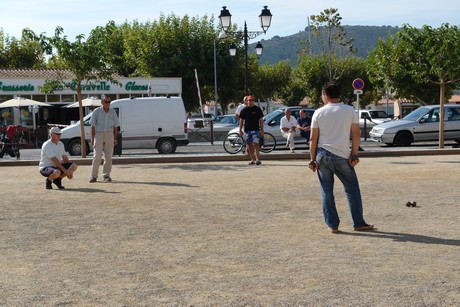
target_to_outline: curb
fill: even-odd
[[[227,154],[210,154],[202,155],[197,154],[193,155],[187,155],[181,156],[177,155],[171,156],[148,156],[135,157],[131,156],[123,157],[113,157],[113,165],[128,164],[141,164],[164,163],[188,163],[211,162],[245,161],[249,159],[246,155],[238,154],[233,155]],[[409,156],[454,155],[460,154],[460,149],[426,149],[421,150],[402,150],[380,151],[360,151],[358,156],[365,158]],[[272,154],[261,154],[261,160],[305,160],[310,159],[309,153],[302,153],[296,154],[288,153]],[[39,160],[10,160],[6,161],[0,161],[0,167],[7,166],[38,166]],[[91,165],[92,158],[77,158],[71,160],[79,165]]]

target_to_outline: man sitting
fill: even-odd
[[[286,147],[290,148],[291,153],[294,153],[294,149],[295,147],[294,142],[295,130],[296,132],[297,121],[295,117],[291,115],[291,111],[288,107],[286,110],[285,108],[285,116],[281,119],[280,124],[280,128],[282,136],[287,139]]]

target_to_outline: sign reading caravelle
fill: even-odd
[[[91,82],[81,85],[81,89],[83,93],[144,93],[149,90],[149,86],[155,92],[161,94],[181,94],[181,88],[182,86],[180,78],[154,78],[152,79],[131,79],[119,80],[119,84],[113,84],[109,81]],[[0,81],[0,93],[9,94],[42,94],[39,89],[45,84],[46,79],[31,79],[27,80],[21,79],[4,79]],[[75,92],[70,89],[62,87],[57,93],[71,93]]]

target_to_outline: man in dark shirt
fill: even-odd
[[[310,132],[311,120],[307,115],[306,110],[302,109],[299,113],[300,116],[297,120],[297,128],[299,129],[301,136],[305,138],[308,146],[309,144],[310,136]]]
[[[258,165],[262,164],[259,158],[259,141],[260,137],[264,135],[264,129],[263,112],[258,106],[254,105],[254,96],[247,96],[248,106],[243,109],[240,114],[240,122],[239,126],[240,134],[245,141],[248,147],[248,153],[251,159],[249,163],[251,165],[255,164]]]

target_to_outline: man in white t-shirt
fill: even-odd
[[[235,112],[235,115],[238,122],[240,121],[240,114],[242,109],[248,105],[248,96],[245,96],[243,99],[243,103],[240,104],[237,108]]]
[[[312,118],[310,142],[310,153],[311,161],[308,166],[313,172],[317,171],[321,187],[323,214],[327,225],[332,233],[339,233],[340,220],[337,212],[334,194],[334,175],[338,177],[344,187],[350,212],[352,217],[354,231],[360,231],[371,230],[375,227],[364,222],[361,194],[358,179],[354,168],[359,162],[358,152],[360,144],[360,132],[358,116],[353,107],[340,102],[340,89],[335,83],[326,83],[322,89],[322,97],[324,106],[316,110]],[[350,151],[350,132],[352,137],[352,143]]]
[[[294,153],[295,146],[294,143],[294,138],[296,130],[297,122],[296,118],[295,117],[291,115],[291,110],[288,108],[286,108],[284,114],[285,112],[285,116],[281,119],[280,124],[280,128],[282,136],[287,139],[286,147],[290,148],[291,153]]]
[[[70,162],[65,152],[64,144],[60,140],[61,132],[58,127],[52,127],[50,130],[50,139],[43,143],[41,150],[41,156],[39,164],[39,171],[42,176],[46,177],[45,184],[46,189],[52,189],[52,182],[60,189],[66,188],[62,184],[62,178],[67,177],[72,180],[74,173],[79,166],[75,163]]]

